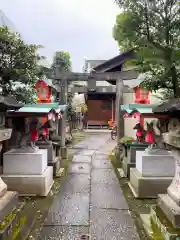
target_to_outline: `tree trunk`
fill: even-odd
[[[178,85],[178,80],[176,67],[174,65],[172,66],[170,71],[171,71],[172,82],[174,94],[174,98],[176,98],[180,97],[180,89]]]

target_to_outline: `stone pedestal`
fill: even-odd
[[[53,146],[52,142],[48,141],[50,142],[41,141],[37,141],[36,144],[39,148],[40,149],[47,149],[47,155],[48,163],[53,161],[55,157],[55,151],[53,151]]]
[[[170,185],[167,190],[167,194],[163,194],[159,195],[158,204],[161,209],[165,214],[169,220],[173,225],[175,228],[179,228],[180,230],[180,151],[176,148],[175,147],[172,151],[174,157],[176,161],[176,166],[175,164],[176,169],[175,170],[175,174],[171,184]]]
[[[128,152],[127,153],[127,157],[124,157],[122,164],[122,168],[124,172],[124,176],[129,178],[130,174],[130,168],[134,168],[136,164],[136,152],[139,151],[144,151],[146,147],[146,146],[143,147],[131,146]]]
[[[27,149],[14,149],[4,154],[4,163],[2,179],[7,185],[9,190],[19,192],[20,195],[33,196],[35,195],[40,196],[46,196],[48,193],[53,183],[53,167],[47,165],[47,149],[40,149],[29,153]]]
[[[150,154],[145,151],[137,151],[136,156],[136,168],[143,177],[172,177],[174,176],[175,168],[175,161],[173,156],[171,152],[169,151],[164,150],[160,150],[158,153],[158,151],[153,153],[154,154]]]
[[[7,186],[0,177],[0,223],[2,222],[4,218],[16,208],[18,201],[18,196],[17,192],[15,192],[7,191]]]
[[[49,141],[50,142],[41,141],[37,141],[37,144],[36,145],[41,149],[47,149],[48,165],[48,166],[52,166],[53,168],[53,175],[56,176],[57,176],[60,169],[60,154],[58,154],[57,146],[53,144],[53,143]]]
[[[165,193],[167,188],[171,182],[172,181],[175,169],[174,159],[171,153],[172,152],[165,151],[165,150],[162,152],[158,151],[153,154],[150,154],[144,151],[145,152],[139,151],[137,151],[136,156],[136,168],[131,168],[130,171],[130,181],[129,185],[133,193],[136,198],[156,198],[158,194],[163,193]]]
[[[3,159],[3,174],[14,174],[12,175],[21,174],[25,175],[38,174],[43,174],[47,166],[47,150],[45,150],[39,149],[36,153],[36,151],[32,153],[24,152],[18,152],[20,151],[16,149],[12,149],[4,154]]]
[[[156,233],[157,239],[172,240],[176,240],[180,239],[180,230],[173,227],[172,226],[167,218],[164,214],[159,207],[152,207],[149,214],[140,214],[140,218],[141,218],[143,225],[144,228],[147,234],[150,238],[150,239],[154,239],[154,237],[153,230],[156,229]],[[154,229],[152,228],[152,224],[153,222]]]

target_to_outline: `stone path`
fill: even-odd
[[[89,240],[135,240],[139,239],[126,202],[111,164],[108,158],[108,153],[115,147],[115,141],[109,140],[109,134],[103,134],[99,135],[95,135],[88,138],[75,146],[79,150],[74,156],[69,168],[66,181],[61,188],[60,192],[56,197],[44,225],[40,239],[43,240],[49,239],[64,240],[80,240],[83,235],[89,235]]]

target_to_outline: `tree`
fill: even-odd
[[[27,103],[34,101],[34,92],[33,87],[38,78],[40,73],[39,70],[38,62],[42,57],[36,52],[41,46],[31,44],[29,45],[23,41],[18,33],[11,33],[7,27],[0,27],[0,87],[2,90],[2,95],[5,96],[10,95],[14,97],[18,100],[22,102]],[[17,86],[18,83],[18,88]]]
[[[69,53],[67,52],[61,51],[57,51],[54,56],[52,65],[51,67],[54,72],[56,68],[59,68],[61,72],[67,72],[71,71],[71,58]]]
[[[70,72],[72,68],[71,63],[71,58],[69,53],[67,52],[61,51],[57,51],[54,56],[52,65],[51,68],[53,74],[53,72],[55,73],[57,67],[60,71],[61,72]],[[75,112],[72,105],[72,100],[74,96],[74,94],[70,93],[68,93],[68,103],[67,101],[68,107],[68,116],[69,120],[72,120],[73,115],[74,117]]]
[[[129,50],[133,48],[135,49],[137,59],[136,63],[140,71],[146,73],[146,78],[144,84],[149,90],[154,91],[161,89],[167,92],[168,88],[169,93],[175,97],[180,97],[180,39],[180,5],[178,0],[116,0],[116,2],[122,10],[122,13],[117,16],[115,25],[113,31],[114,38],[118,43],[121,50]]]

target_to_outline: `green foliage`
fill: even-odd
[[[120,143],[131,143],[135,141],[133,138],[129,137],[124,137],[120,139]]]
[[[162,233],[161,232],[161,231],[157,225],[157,223],[156,225],[152,218],[150,218],[151,224],[152,236],[151,236],[153,240],[164,240],[164,237]]]
[[[51,67],[54,72],[56,68],[59,68],[61,72],[67,72],[71,71],[71,58],[69,53],[68,52],[58,51],[57,51],[54,56],[53,61],[53,63]]]
[[[2,93],[4,96],[8,95],[12,95],[20,101],[25,103],[33,101],[33,90],[31,90],[38,78],[40,73],[39,69],[38,62],[42,58],[37,52],[41,46],[32,44],[27,44],[23,41],[18,33],[11,33],[7,27],[0,27],[0,86],[2,89]],[[18,89],[15,87],[18,81],[19,85]],[[22,83],[22,88],[21,86]]]
[[[119,43],[120,50],[129,50],[135,47],[136,57],[137,57],[136,64],[138,67],[140,72],[147,73],[146,78],[143,86],[152,91],[158,91],[160,88],[167,91],[167,88],[176,97],[180,96],[180,89],[179,85],[180,81],[180,26],[180,5],[178,0],[145,0],[116,0],[117,3],[122,11],[122,13],[117,16],[113,32],[114,39]]]
[[[69,53],[68,52],[58,51],[56,52],[55,52],[51,69],[52,74],[55,73],[57,68],[58,68],[60,72],[70,72],[72,68],[71,63],[71,58]],[[72,100],[74,96],[74,94],[72,93],[68,93],[68,116],[69,120],[73,120],[72,119],[75,113],[73,108],[72,105]]]

